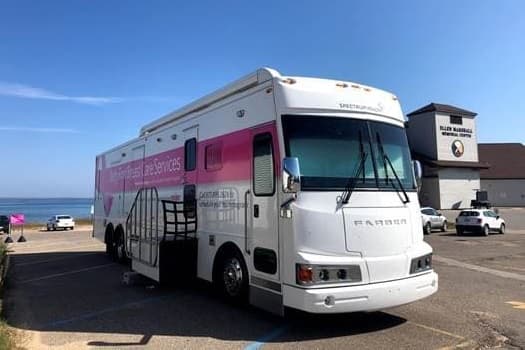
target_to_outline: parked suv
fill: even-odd
[[[437,212],[434,208],[429,207],[425,207],[421,209],[422,222],[424,234],[430,234],[432,229],[439,229],[444,233],[447,229],[447,222],[446,218],[441,213]]]
[[[0,215],[0,232],[7,233],[9,233],[9,225],[10,221],[8,216],[2,215]]]
[[[457,235],[462,235],[465,231],[482,233],[483,235],[488,236],[490,232],[496,232],[501,234],[505,234],[505,221],[498,215],[494,211],[485,209],[470,209],[461,211],[459,215],[456,219],[456,229]]]
[[[47,223],[47,231],[53,230],[54,231],[60,228],[65,230],[69,229],[73,230],[74,228],[75,223],[72,217],[68,215],[55,215],[50,218]]]

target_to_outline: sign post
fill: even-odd
[[[18,242],[26,242],[26,238],[24,236],[24,228],[25,218],[24,214],[11,214],[10,217],[10,224],[12,227],[15,226],[21,226],[21,235],[17,241]],[[6,243],[11,243],[12,239],[10,239],[10,237],[6,238]],[[11,242],[7,242],[9,238],[11,241]]]

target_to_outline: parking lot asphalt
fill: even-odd
[[[185,287],[160,287],[146,278],[131,286],[121,284],[121,274],[128,269],[105,257],[103,244],[91,238],[91,232],[78,230],[61,232],[35,232],[26,234],[28,242],[10,244],[10,266],[4,298],[4,311],[8,324],[19,332],[19,344],[28,349],[56,348],[61,349],[104,348],[111,349],[145,348],[150,349],[320,349],[386,349],[399,348],[424,349],[525,348],[525,234],[518,230],[501,235],[457,237],[453,232],[435,232],[425,238],[434,248],[434,266],[440,277],[439,292],[429,298],[405,306],[379,312],[321,316],[293,313],[282,319],[250,307],[231,306],[217,296],[205,282]]]

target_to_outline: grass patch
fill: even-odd
[[[23,349],[16,345],[15,339],[16,337],[16,333],[13,329],[9,327],[2,318],[0,321],[0,349]],[[4,243],[0,241],[0,297],[3,302],[3,290],[5,278],[7,272],[6,267],[7,269],[6,261],[7,263],[7,247]]]

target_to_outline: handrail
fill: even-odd
[[[248,196],[249,196],[251,192],[249,189],[245,192],[244,196],[245,204],[245,225],[244,229],[245,247],[245,252],[250,255],[250,251],[248,247]]]

